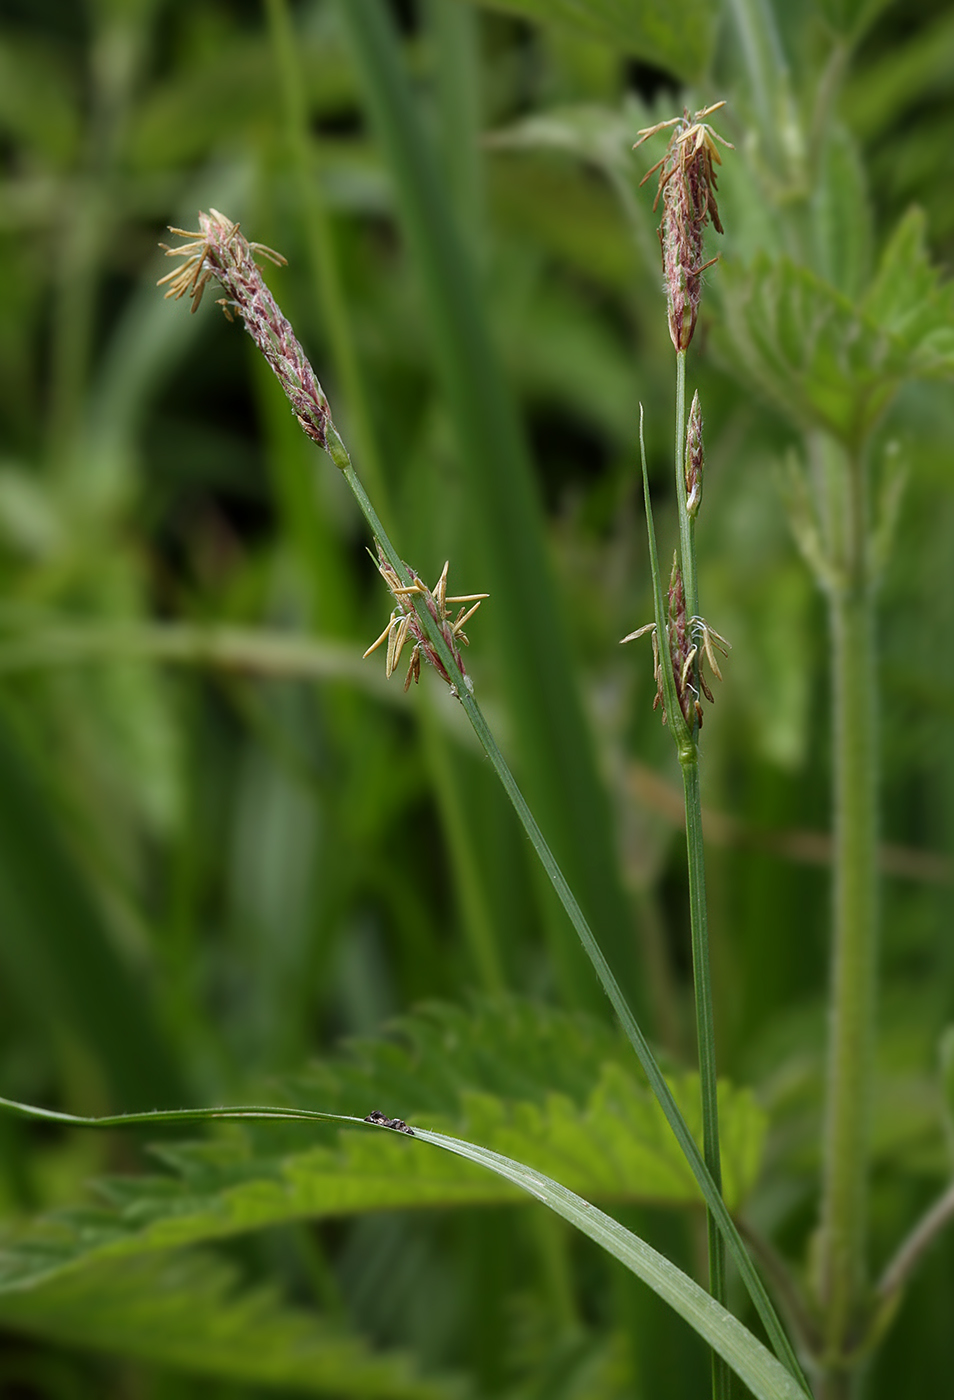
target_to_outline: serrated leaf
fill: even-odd
[[[942,296],[937,269],[931,265],[926,244],[926,220],[922,210],[912,207],[901,220],[883,252],[877,274],[864,299],[864,308],[869,318],[899,338],[916,335],[919,322],[928,321],[931,329],[940,328],[935,309]]]
[[[699,79],[707,70],[712,54],[717,11],[703,0],[680,0],[680,4],[670,4],[663,0],[488,0],[492,7],[541,24],[556,25],[605,42],[618,49],[664,68],[688,82]]]
[[[235,1268],[207,1253],[192,1252],[102,1263],[80,1273],[63,1276],[32,1290],[4,1295],[0,1301],[0,1323],[34,1335],[247,1384],[278,1385],[305,1393],[372,1400],[451,1400],[464,1392],[462,1383],[421,1375],[408,1355],[391,1352],[381,1353],[344,1326],[284,1304],[272,1288],[243,1288]]]
[[[885,251],[874,282],[859,306],[811,271],[784,258],[773,262],[761,256],[747,269],[726,260],[722,267],[725,346],[751,379],[800,429],[821,427],[852,447],[865,438],[903,379],[954,375],[953,284],[939,285],[919,239],[917,216],[908,216]]]
[[[405,1023],[406,1044],[365,1046],[339,1065],[326,1063],[293,1088],[296,1107],[325,1114],[362,1115],[376,1106],[432,1128],[447,1128],[521,1159],[597,1199],[686,1204],[699,1202],[699,1191],[656,1102],[632,1066],[631,1053],[616,1034],[584,1018],[510,1001],[485,1005],[471,1018],[453,1008],[436,1008]],[[315,1142],[317,1128],[271,1121],[232,1129],[225,1138],[158,1150],[172,1176],[109,1179],[96,1187],[102,1205],[66,1211],[38,1222],[0,1257],[0,1291],[25,1287],[96,1260],[130,1257],[307,1217],[316,1218],[387,1209],[484,1205],[514,1199],[511,1187],[458,1158],[420,1152],[403,1133],[343,1130],[332,1144]],[[734,1206],[755,1183],[765,1119],[750,1093],[724,1084],[720,1090],[726,1198]],[[670,1080],[676,1099],[698,1138],[702,1134],[697,1076],[685,1075]]]

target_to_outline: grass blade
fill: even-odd
[[[720,1354],[759,1400],[803,1400],[805,1393],[796,1378],[739,1321],[677,1267],[617,1221],[541,1172],[483,1147],[421,1128],[413,1129],[413,1138],[479,1165],[540,1201],[599,1245],[640,1278]],[[42,1109],[0,1098],[0,1106],[23,1118],[81,1127],[105,1128],[128,1125],[190,1123],[219,1120],[242,1121],[282,1120],[365,1124],[365,1119],[337,1113],[284,1107],[248,1106],[151,1112],[93,1118]]]

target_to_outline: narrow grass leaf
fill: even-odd
[[[746,1328],[678,1268],[629,1231],[580,1196],[532,1168],[486,1148],[416,1126],[412,1136],[379,1128],[412,1162],[418,1140],[490,1172],[508,1185],[536,1198],[584,1233],[643,1280],[725,1359],[760,1400],[801,1400],[805,1393],[797,1381]],[[189,1232],[172,1212],[163,1224],[152,1220],[137,1242],[110,1212],[87,1210],[62,1219],[60,1237],[39,1238],[8,1260],[6,1288],[15,1291],[82,1266],[82,1258],[63,1258],[64,1233],[90,1241],[99,1237],[98,1259],[107,1260],[140,1253],[147,1239],[146,1251],[181,1245]],[[90,1127],[222,1120],[363,1123],[354,1117],[317,1111],[259,1107],[161,1112],[85,1119],[0,1100],[0,1105],[24,1117]],[[132,1205],[131,1216],[140,1226],[149,1213],[137,1196],[135,1180],[108,1183],[114,1197]],[[252,1212],[242,1223],[247,1228],[270,1222],[267,1191],[259,1197],[266,1209]],[[220,1234],[228,1233],[229,1203],[224,1198],[219,1205]],[[381,1182],[393,1179],[393,1163],[384,1163]],[[284,1194],[284,1183],[274,1182],[271,1195]],[[170,1161],[182,1160],[181,1151],[163,1153]],[[236,1168],[239,1180],[242,1173],[240,1162]],[[379,1145],[368,1143],[374,1153]]]

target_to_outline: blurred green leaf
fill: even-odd
[[[115,1106],[127,1109],[182,1103],[184,1094],[175,1053],[161,1035],[154,1010],[143,984],[120,956],[96,902],[57,829],[50,804],[38,787],[5,722],[0,721],[0,957],[7,980],[47,1034],[56,1040],[65,1029],[94,1055]]]
[[[949,365],[954,348],[954,338],[945,338],[944,332],[954,330],[954,289],[950,283],[941,284],[938,270],[932,265],[926,243],[926,229],[923,211],[913,207],[897,226],[882,255],[876,276],[863,301],[864,310],[871,319],[917,353],[924,373],[932,370],[932,352],[937,354],[941,365]]]
[[[950,92],[951,73],[954,69],[954,16],[942,6],[936,18],[910,34],[904,44],[891,43],[876,54],[870,62],[857,68],[847,79],[843,110],[850,125],[864,140],[878,139],[899,129],[908,109],[916,109],[928,99],[939,97]]]
[[[0,1296],[0,1321],[4,1326],[59,1342],[243,1383],[283,1387],[303,1393],[368,1400],[449,1400],[464,1393],[462,1384],[421,1375],[408,1355],[380,1350],[338,1322],[331,1323],[302,1308],[285,1306],[273,1288],[242,1286],[237,1269],[212,1255],[192,1252],[102,1263],[80,1273],[66,1275],[33,1288]]]
[[[938,1047],[938,1055],[944,1114],[952,1144],[954,1142],[954,1026],[948,1026],[941,1036]]]
[[[822,427],[846,442],[857,443],[888,401],[894,382],[883,373],[888,341],[863,321],[851,301],[809,270],[786,259],[773,262],[761,255],[748,270],[726,260],[720,268],[724,284],[725,328],[733,355],[745,374],[799,430]]]
[[[707,70],[713,47],[716,12],[705,0],[679,0],[679,4],[668,4],[663,0],[542,0],[488,0],[492,6],[537,23],[558,25],[601,40],[624,52],[666,69],[688,82],[699,80]]]
[[[826,134],[812,195],[813,217],[817,255],[816,267],[822,276],[849,299],[856,300],[869,280],[871,272],[873,219],[863,166],[857,146],[846,129],[834,124]]]
[[[80,139],[80,123],[72,77],[66,59],[52,46],[28,42],[8,34],[0,37],[0,132],[6,140],[22,143],[33,161],[54,169],[67,168],[76,153]]]
[[[827,22],[836,33],[855,42],[869,29],[879,15],[894,0],[818,0],[818,10]]]

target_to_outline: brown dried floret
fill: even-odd
[[[378,568],[396,603],[386,628],[365,653],[365,658],[387,641],[386,674],[388,678],[397,667],[406,642],[410,639],[413,643],[404,689],[419,681],[421,657],[434,667],[456,694],[456,683],[461,680],[470,689],[471,683],[464,666],[459,646],[470,644],[463,629],[488,594],[457,595],[449,596],[447,590],[448,560],[433,590],[427,589],[413,569],[405,565],[411,580],[409,586],[401,580],[378,546]],[[439,628],[459,670],[459,676],[452,679],[424,629],[411,600],[420,597]],[[447,605],[462,605],[452,621]]]

